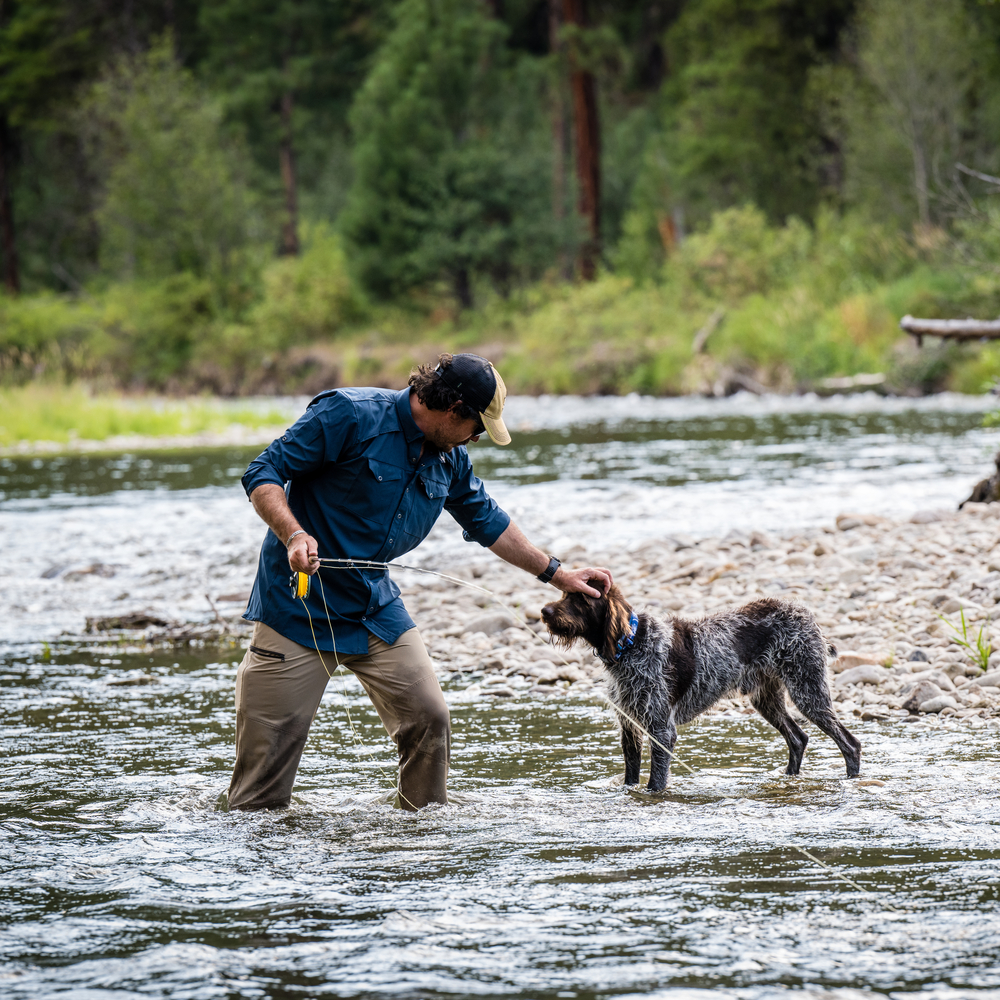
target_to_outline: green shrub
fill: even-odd
[[[763,293],[791,282],[807,260],[813,236],[805,224],[793,217],[785,227],[776,228],[769,225],[763,213],[753,205],[716,212],[707,231],[690,236],[673,258],[666,263],[668,271],[681,287],[695,290],[710,300],[733,303],[750,294]]]
[[[93,301],[46,293],[28,297],[11,298],[0,293],[0,381],[16,383],[47,374],[73,375],[85,373],[92,362],[90,342],[98,327],[98,309]]]
[[[299,257],[284,257],[271,262],[261,275],[262,298],[249,312],[246,324],[254,329],[256,342],[279,350],[295,344],[334,338],[365,317],[367,309],[364,299],[350,277],[346,257],[339,238],[326,225],[303,226],[303,251]]]
[[[193,356],[196,346],[209,336],[215,319],[212,288],[208,281],[190,274],[178,274],[159,282],[112,285],[104,297],[99,333],[94,337],[95,352],[106,360],[110,371],[120,384],[164,389],[170,381],[183,375]]]

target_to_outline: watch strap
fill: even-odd
[[[541,583],[549,583],[561,565],[560,560],[555,557],[550,557],[549,564],[543,572],[536,577]]]

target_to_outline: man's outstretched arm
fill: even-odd
[[[295,533],[304,530],[290,509],[283,488],[275,484],[265,483],[255,488],[250,495],[250,500],[256,512],[283,544]],[[287,546],[289,563],[293,570],[313,574],[319,568],[318,553],[318,543],[314,537],[305,532],[295,536]]]
[[[502,559],[536,576],[544,572],[548,565],[550,557],[527,539],[515,523],[511,522],[499,537],[489,548]],[[560,566],[550,581],[552,585],[566,593],[581,592],[594,597],[600,597],[607,593],[613,583],[612,573],[607,569],[596,567],[573,569]],[[588,580],[601,580],[603,587],[603,594],[589,585]]]

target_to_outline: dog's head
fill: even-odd
[[[582,638],[593,647],[598,654],[608,661],[616,659],[618,641],[630,628],[631,608],[617,587],[613,585],[605,596],[596,598],[580,593],[567,593],[559,600],[542,607],[541,617],[555,643],[568,647],[578,638]],[[598,580],[589,580],[590,587],[602,591],[603,583]]]

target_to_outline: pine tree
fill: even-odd
[[[485,275],[503,292],[518,274],[534,272],[554,259],[549,128],[545,114],[545,79],[526,57],[512,66],[503,45],[506,30],[481,3],[464,0],[404,0],[397,9],[395,23],[353,107],[355,177],[342,225],[353,247],[355,264],[364,283],[377,294],[388,297],[445,278],[462,308],[472,305],[474,280]]]

